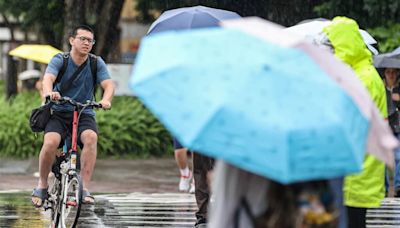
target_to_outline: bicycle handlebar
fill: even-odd
[[[102,108],[102,106],[101,104],[94,101],[89,101],[91,100],[86,101],[86,103],[81,103],[74,100],[68,97],[61,97],[60,99],[56,100],[54,100],[50,99],[50,96],[47,96],[46,99],[46,103],[49,102],[51,102],[56,104],[65,103],[69,103],[75,107],[76,107],[79,109],[89,107],[98,108]]]

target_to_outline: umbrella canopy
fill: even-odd
[[[46,64],[48,64],[54,55],[63,52],[49,45],[31,44],[23,44],[14,49],[9,52],[10,55],[22,58],[27,59]]]
[[[283,183],[337,176],[359,171],[363,160],[369,125],[368,117],[364,116],[354,101],[328,74],[311,56],[310,52],[320,52],[318,48],[310,45],[308,50],[302,50],[263,40],[242,32],[229,29],[203,29],[195,31],[165,33],[145,38],[141,46],[130,84],[133,90],[145,104],[185,146],[210,156],[225,160],[239,167]],[[328,55],[332,68],[339,74],[352,73],[347,66]],[[272,33],[281,41],[286,36],[281,33]]]
[[[306,37],[311,37],[311,38],[317,35],[321,32],[322,32],[323,28],[331,23],[331,21],[326,19],[311,19],[301,22],[296,25],[286,28],[286,30],[299,35]],[[369,33],[364,30],[360,29],[360,32],[363,39],[366,44],[376,44],[377,42]]]
[[[337,60],[324,50],[317,51],[307,51],[313,60],[318,63],[321,68],[328,73],[327,75],[333,79],[352,98],[362,112],[370,121],[370,125],[367,143],[367,151],[386,163],[392,167],[393,165],[393,151],[398,145],[397,141],[393,136],[391,131],[387,123],[382,118],[379,111],[374,103],[371,99],[369,94],[365,87],[350,68],[342,67],[338,70],[335,66]],[[253,17],[243,19],[222,22],[222,27],[234,28],[253,35],[268,42],[279,43],[285,46],[292,46],[304,50],[312,50],[315,48],[308,44],[299,40],[299,38],[286,34],[287,30],[279,31],[282,27],[278,27],[274,24],[262,19]],[[269,34],[282,33],[281,37],[273,36]]]
[[[375,61],[379,61],[380,58],[400,58],[400,47],[397,48],[391,52],[382,54],[377,57],[378,59]]]
[[[392,50],[391,54],[394,58],[395,57],[400,57],[400,47],[396,48],[393,52]]]
[[[220,21],[229,19],[233,19],[241,17],[237,13],[229,11],[207,7],[201,6],[195,6],[193,7],[185,7],[166,11],[160,15],[160,17],[153,23],[149,29],[148,34],[151,34],[165,31],[176,30],[182,30],[196,28],[213,27],[217,27]]]
[[[400,69],[400,59],[398,58],[392,57],[395,56],[391,53],[387,53],[389,54],[383,54],[374,56],[373,60],[374,62],[374,66],[377,68],[393,68]]]
[[[40,78],[40,77],[42,73],[38,70],[34,70],[34,69],[32,70],[27,70],[22,72],[18,75],[18,79],[21,80],[26,80],[34,78]]]

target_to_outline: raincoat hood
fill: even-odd
[[[355,70],[360,66],[358,65],[363,63],[372,65],[372,57],[371,53],[366,46],[359,31],[358,24],[354,20],[344,17],[336,17],[331,21],[333,22],[322,30],[326,34],[334,48],[336,56],[343,61],[350,65]]]

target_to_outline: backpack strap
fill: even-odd
[[[68,64],[68,60],[70,55],[69,56],[69,52],[65,52],[62,54],[63,60],[63,65],[59,72],[55,81],[54,85],[60,82],[66,70]]]
[[[86,59],[85,62],[80,65],[76,70],[69,80],[67,81],[63,84],[61,84],[60,93],[62,96],[62,93],[68,90],[75,81],[80,73],[83,69],[87,65],[88,59]]]
[[[93,54],[89,53],[89,57],[91,70],[93,81],[93,100],[95,100],[96,91],[97,87],[97,56]]]

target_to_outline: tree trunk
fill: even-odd
[[[17,69],[16,62],[11,55],[7,54],[7,70],[5,75],[6,91],[6,98],[8,99],[17,94],[18,93],[17,82]],[[13,25],[9,22],[8,18],[5,14],[1,14],[7,27],[9,28],[10,32],[10,40],[9,51],[17,47],[14,34],[14,29]]]
[[[17,64],[13,57],[9,55],[7,55],[7,63],[6,82],[6,98],[9,99],[18,93],[17,82]],[[11,44],[10,47],[16,47],[16,45]]]
[[[64,34],[62,42],[63,44],[62,46],[64,51],[68,51],[70,50],[69,39],[70,33],[72,29],[76,26],[86,23],[85,18],[85,0],[65,0],[65,13]]]
[[[105,1],[101,10],[98,15],[96,26],[96,40],[95,53],[99,55],[107,61],[111,59],[109,55],[112,49],[117,47],[119,36],[120,31],[118,27],[119,23],[120,16],[124,2],[124,0],[115,0],[113,1]]]

